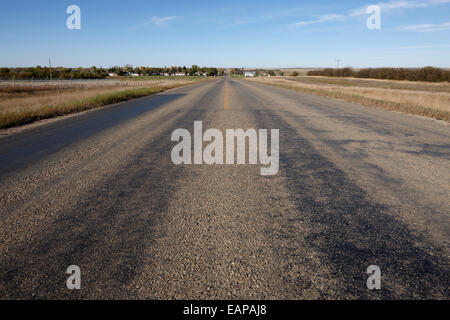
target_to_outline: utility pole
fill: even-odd
[[[340,62],[343,62],[343,60],[338,59],[336,60],[337,64],[337,69],[341,68],[340,67]]]
[[[51,82],[52,80],[52,74],[51,65],[51,61],[49,57],[49,63],[50,77]]]

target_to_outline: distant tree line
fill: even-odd
[[[129,74],[136,74],[142,76],[163,75],[167,74],[172,75],[178,74],[191,75],[191,76],[198,75],[215,76],[224,74],[225,70],[212,67],[200,67],[196,65],[191,66],[193,67],[179,66],[163,67],[136,67],[134,68],[130,66],[122,67],[115,66],[107,69],[109,73],[113,73],[121,76]]]
[[[268,70],[255,69],[257,70],[254,70],[254,74],[256,77],[264,75],[276,76],[276,72],[273,70],[266,71]],[[244,75],[245,71],[244,68],[235,68],[231,70],[231,75],[240,76]]]
[[[89,68],[67,68],[61,67],[53,68],[37,66],[38,67],[16,68],[0,68],[0,79],[18,80],[33,79],[45,80],[46,79],[101,79],[105,78],[108,74],[107,70],[100,68],[93,67]]]
[[[429,67],[411,69],[405,68],[369,68],[357,70],[350,68],[342,68],[338,69],[328,68],[327,69],[310,71],[306,75],[311,76],[345,77],[367,78],[378,79],[401,80],[418,81],[437,82],[450,81],[450,70],[448,70],[427,66]]]
[[[231,75],[234,75],[239,76],[244,75],[244,68],[235,68],[231,70]]]
[[[142,76],[163,75],[167,74],[172,75],[178,74],[191,75],[212,76],[223,75],[225,70],[208,67],[199,67],[194,64],[191,68],[183,67],[166,67],[162,68],[148,67],[137,67],[135,68],[131,66],[103,68],[92,67],[90,68],[71,68],[59,67],[53,68],[37,66],[38,67],[12,68],[0,68],[0,79],[7,80],[27,80],[34,79],[38,80],[61,79],[105,79],[110,73],[119,76],[127,76],[132,74]]]

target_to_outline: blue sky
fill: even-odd
[[[435,0],[349,1],[321,0],[311,1],[269,0],[202,0],[164,1],[142,0],[117,1],[113,0],[40,0],[0,1],[0,66],[26,66],[45,65],[51,57],[54,66],[106,66],[130,64],[137,66],[193,65],[228,67],[323,67],[336,65],[336,59],[342,59],[345,66],[364,67],[392,66],[397,67],[418,67],[427,65],[450,67],[450,0]],[[366,26],[368,15],[364,13],[366,6],[375,4],[381,5],[381,30],[368,30]],[[66,25],[67,15],[66,8],[73,3],[81,8],[81,30],[67,30]]]

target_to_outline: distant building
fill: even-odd
[[[254,77],[255,75],[255,73],[253,72],[245,72],[244,75],[246,77]]]
[[[185,73],[176,73],[175,76],[185,76]]]
[[[117,74],[115,73],[109,73],[108,75],[111,77],[117,77]]]

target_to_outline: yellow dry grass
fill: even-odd
[[[15,112],[23,110],[35,110],[43,107],[44,106],[61,105],[73,101],[82,100],[100,95],[133,88],[162,87],[170,86],[180,84],[188,83],[190,81],[176,80],[160,80],[156,81],[123,81],[120,85],[108,86],[86,86],[81,88],[76,86],[72,87],[56,88],[53,90],[38,90],[29,92],[17,93],[0,92],[0,114],[6,112]]]
[[[122,82],[118,85],[108,86],[73,86],[55,87],[51,89],[42,90],[42,88],[31,89],[28,87],[23,90],[0,90],[0,128],[7,128],[33,122],[39,120],[82,111],[108,104],[127,100],[163,91],[169,89],[195,82],[191,80],[150,80],[148,81],[126,81]]]
[[[409,83],[391,81],[391,86],[397,85],[400,89],[392,89],[380,86],[379,81],[373,81],[373,86],[366,80],[353,79],[341,85],[337,85],[338,82],[330,83],[328,79],[321,80],[316,78],[313,83],[307,77],[303,78],[290,79],[282,78],[258,78],[251,80],[305,91],[310,93],[337,98],[349,101],[362,103],[368,105],[376,105],[391,110],[396,110],[420,115],[433,117],[439,119],[449,121],[450,107],[450,84],[422,84],[418,87],[411,86],[409,89]]]

